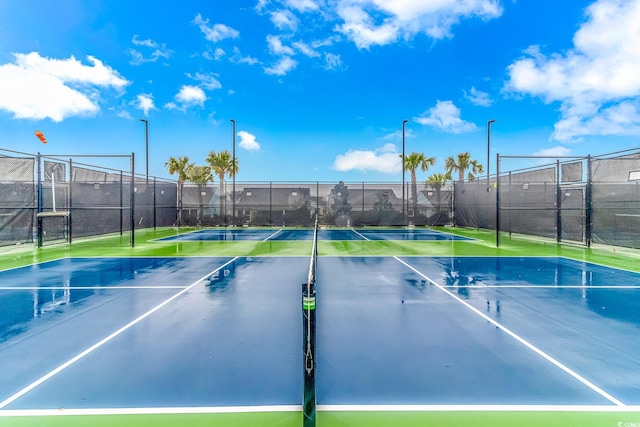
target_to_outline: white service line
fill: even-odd
[[[222,269],[240,257],[236,257],[199,279],[195,282],[153,308],[93,345],[66,362],[51,371],[0,403],[0,410],[17,399],[62,371],[130,328],[171,302],[191,289],[216,272]]]
[[[396,256],[394,256],[395,259],[422,277],[472,311],[490,323],[499,328],[504,332],[522,344],[559,368],[591,389],[616,405],[621,406],[626,406],[625,404],[600,388],[582,376],[532,344],[512,331],[474,307],[473,306],[428,277],[412,266],[402,260]]]

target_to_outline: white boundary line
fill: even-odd
[[[324,412],[590,412],[613,413],[625,413],[640,412],[640,406],[627,406],[623,407],[615,406],[581,405],[318,405],[316,410]],[[302,405],[270,405],[268,406],[239,406],[217,407],[158,407],[124,408],[48,409],[0,410],[0,417],[21,417],[96,415],[145,415],[168,414],[258,413],[277,412],[297,412],[302,410]]]
[[[238,259],[240,257],[235,257],[198,280],[174,295],[140,316],[119,329],[83,351],[43,376],[6,399],[0,403],[0,409],[2,409],[14,401],[62,371],[76,362],[135,325],[188,291],[216,272]]]
[[[302,405],[272,405],[268,406],[240,406],[218,407],[159,407],[137,408],[115,408],[83,409],[68,409],[64,408],[58,409],[30,410],[0,410],[0,417],[50,416],[94,415],[144,415],[167,414],[190,414],[213,413],[249,413],[272,412],[296,412],[302,410]]]
[[[622,407],[618,406],[582,405],[492,405],[487,405],[317,405],[317,410],[329,412],[348,411],[360,412],[364,411],[379,412],[468,412],[476,411],[483,412],[595,412],[602,412],[617,413],[636,412],[640,411],[640,406],[626,406]]]
[[[62,258],[51,259],[53,260],[41,261],[31,264],[27,264],[20,266],[12,267],[0,270],[0,273],[4,272],[18,269],[23,268],[32,267],[44,264],[62,260],[67,259],[67,257],[60,257]]]
[[[282,231],[283,231],[283,228],[281,228],[279,229],[266,238],[262,240],[263,242],[268,241],[273,237]]]
[[[621,271],[628,272],[640,275],[640,272],[620,267],[615,267],[591,261],[581,260],[572,258],[565,256],[558,256],[558,258],[560,258],[581,263],[589,264],[593,265],[612,269]]]
[[[222,235],[223,233],[234,232],[234,231],[249,234],[259,234],[259,232],[264,231],[268,232],[272,230],[268,229],[259,229],[247,230],[238,228],[234,229],[223,230],[215,228],[206,228],[178,234],[159,238],[150,240],[147,242],[158,242],[163,243],[177,240],[173,238],[199,233],[204,233],[214,231],[216,235]]]
[[[435,239],[415,239],[421,241],[443,241],[461,240],[478,241],[479,239],[460,235],[453,233],[446,232],[442,232],[438,230],[426,229],[419,229],[416,231],[428,231],[428,233],[418,233],[416,234],[431,235],[440,235],[451,236],[461,238],[459,239],[445,239],[441,240]],[[405,228],[403,229],[389,229],[385,230],[381,229],[376,230],[372,229],[365,229],[361,228],[358,230],[366,232],[371,230],[372,234],[376,233],[391,232],[391,234],[404,235],[408,234],[410,230]],[[374,241],[409,241],[404,239],[399,240],[387,239],[383,239]],[[355,230],[355,228],[351,228],[352,231],[358,234],[367,240],[371,242],[371,239],[365,238],[362,234]],[[398,232],[402,230],[402,233]]]
[[[524,339],[501,324],[474,307],[462,299],[428,277],[412,266],[408,264],[395,255],[394,257],[396,260],[410,269],[456,300],[467,308],[498,328],[531,350],[591,389],[616,405],[623,407],[627,406],[622,402],[600,388],[579,374]]]
[[[350,230],[354,233],[359,236],[363,239],[367,241],[370,241],[370,239],[369,239],[363,235],[359,232],[352,228]]]
[[[587,290],[610,289],[616,290],[619,289],[640,289],[640,285],[631,285],[627,286],[621,285],[601,286],[563,285],[457,285],[457,288],[484,289],[498,289],[502,288],[509,289],[583,289]]]
[[[102,290],[135,289],[184,289],[189,286],[72,286],[68,287],[62,286],[34,287],[32,286],[28,287],[10,286],[5,287],[0,285],[0,290]]]

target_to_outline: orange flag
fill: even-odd
[[[35,135],[44,143],[45,143],[46,145],[47,141],[44,135],[41,131],[37,130],[36,132],[35,130]]]

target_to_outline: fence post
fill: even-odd
[[[119,205],[120,225],[120,236],[124,235],[123,234],[123,171],[120,171],[120,175],[119,196]]]
[[[157,209],[156,202],[156,177],[154,177],[153,182],[153,224],[154,232],[156,229],[156,207]]]
[[[562,239],[562,215],[561,211],[562,207],[562,195],[561,180],[560,161],[558,158],[556,161],[556,242],[560,243]]]
[[[68,193],[69,201],[68,199],[69,214],[67,217],[68,243],[70,244],[72,241],[72,220],[73,192],[72,187],[73,189],[73,163],[71,157],[69,160],[69,189]]]
[[[588,248],[591,246],[592,234],[592,170],[592,162],[591,155],[587,155],[587,179],[585,199],[585,234],[586,244]]]
[[[42,247],[43,243],[43,228],[42,224],[43,220],[38,214],[42,212],[43,208],[42,180],[41,155],[39,151],[36,158],[37,160],[37,207],[36,212],[37,224],[36,228],[37,238],[37,247]]]
[[[131,153],[131,175],[130,198],[130,234],[131,232],[130,241],[131,247],[135,247],[135,219],[134,215],[135,209],[135,168],[134,164],[135,158],[135,153]]]
[[[496,247],[499,247],[500,243],[500,191],[501,187],[500,182],[500,156],[497,152],[496,159],[496,227],[495,225],[496,231]]]

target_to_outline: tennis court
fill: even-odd
[[[446,229],[384,230],[336,229],[318,231],[316,384],[317,426],[460,425],[639,426],[640,422],[640,276],[633,258],[589,250],[513,241],[494,248],[487,233]],[[213,229],[181,234],[166,228],[139,238],[136,248],[47,248],[4,259],[0,273],[0,366],[4,369],[0,386],[0,414],[4,425],[302,425],[304,348],[301,284],[307,282],[312,231],[296,229]]]
[[[262,240],[290,241],[313,240],[313,230],[306,229],[282,229],[275,231],[268,229],[228,229],[224,230],[214,229],[205,229],[159,239],[161,241],[207,241]],[[342,241],[359,240],[442,240],[446,241],[457,240],[467,240],[469,238],[453,234],[426,229],[367,229],[318,229],[318,240]]]

